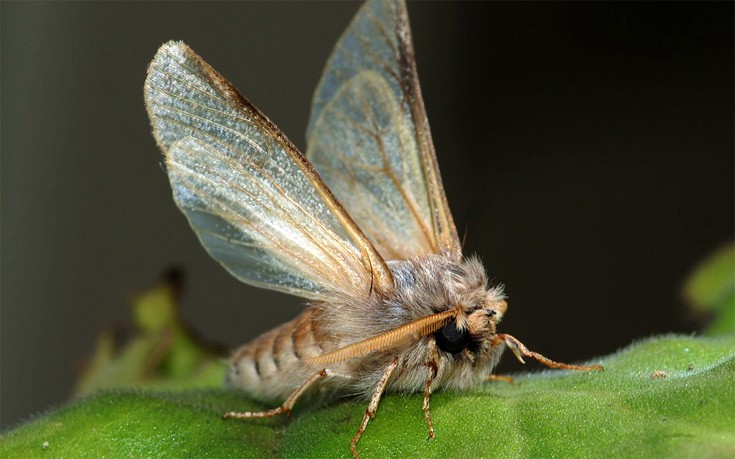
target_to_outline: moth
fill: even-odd
[[[423,392],[423,411],[431,439],[435,435],[430,413],[430,393],[439,388],[468,389],[487,380],[506,346],[521,360],[529,356],[552,368],[572,370],[600,370],[600,365],[580,366],[555,362],[527,349],[519,340],[495,329],[508,308],[502,286],[491,286],[479,258],[464,255],[445,195],[419,85],[406,7],[402,0],[367,0],[336,44],[314,95],[305,155],[259,110],[184,43],[171,41],[160,48],[150,65],[144,89],[146,104],[155,139],[162,151],[175,202],[187,218],[206,250],[234,276],[246,283],[306,298],[309,306],[293,320],[263,334],[235,352],[229,362],[228,383],[261,400],[285,400],[279,407],[263,412],[230,412],[225,418],[257,418],[289,413],[297,399],[308,392],[360,394],[370,401],[351,444],[351,452],[357,457],[357,444],[385,391]]]

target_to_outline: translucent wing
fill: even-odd
[[[207,251],[236,277],[244,282],[317,300],[326,290],[368,295],[371,288],[392,289],[392,278],[384,262],[326,187],[312,167],[295,147],[270,121],[242,96],[220,75],[183,43],[171,42],[160,48],[149,68],[145,88],[146,103],[156,139],[166,157],[167,170],[176,203],[186,216]]]
[[[461,248],[444,192],[418,81],[406,9],[403,1],[369,0],[360,10],[338,42],[328,62],[314,97],[310,122],[307,132],[308,145],[307,156],[334,193],[385,259],[403,259],[442,251],[460,259]]]

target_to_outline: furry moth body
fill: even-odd
[[[491,342],[496,337],[495,326],[507,308],[500,288],[488,289],[484,270],[478,260],[473,258],[457,263],[440,256],[397,262],[392,269],[397,289],[389,296],[374,295],[366,300],[335,297],[328,305],[314,304],[295,319],[259,337],[236,352],[230,362],[229,382],[262,399],[286,398],[314,373],[326,368],[335,374],[322,384],[344,388],[348,392],[369,394],[374,391],[385,369],[395,357],[399,357],[400,367],[388,381],[386,389],[407,392],[423,391],[427,382],[427,363],[436,364],[436,374],[432,376],[432,387],[466,388],[482,382],[492,370],[503,347]],[[452,314],[439,321],[424,334],[402,342],[386,342],[377,350],[366,354],[346,355],[333,363],[328,356],[354,343],[359,343],[447,310]]]
[[[483,266],[476,257],[464,257],[444,193],[420,91],[405,4],[400,0],[367,0],[335,46],[314,97],[304,156],[285,135],[233,86],[182,42],[169,42],[160,48],[149,68],[145,86],[146,104],[157,143],[163,152],[175,200],[208,252],[237,278],[249,284],[297,295],[311,301],[302,314],[240,348],[230,360],[228,382],[261,400],[285,400],[281,406],[264,412],[225,413],[226,418],[267,417],[289,412],[298,398],[318,387],[320,391],[364,395],[371,400],[350,448],[357,458],[357,444],[385,391],[424,392],[423,412],[433,439],[434,433],[429,401],[432,391],[439,388],[467,388],[487,380],[506,346],[520,359],[530,356],[551,368],[593,371],[601,366],[577,366],[555,362],[529,350],[514,337],[495,331],[508,306],[501,287],[490,287]]]

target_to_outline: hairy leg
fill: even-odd
[[[371,397],[369,404],[356,435],[353,438],[351,442],[351,452],[356,459],[359,459],[359,454],[357,450],[356,445],[366,428],[369,421],[375,414],[383,392],[391,375],[399,363],[397,356],[385,369],[377,387]]]
[[[517,339],[511,335],[503,334],[498,334],[495,338],[493,344],[505,343],[510,349],[521,363],[525,363],[523,356],[532,358],[545,365],[550,368],[571,370],[588,371],[596,370],[600,371],[604,371],[604,368],[600,365],[582,366],[569,364],[553,361],[538,353],[531,351]]]
[[[437,363],[438,359],[438,354],[435,341],[432,337],[429,341],[430,356],[427,365],[427,376],[424,394],[423,407],[424,416],[429,428],[428,440],[435,438],[434,428],[430,413],[430,404],[431,386],[438,373],[438,367]]]
[[[327,369],[322,369],[311,376],[297,389],[291,394],[281,406],[270,410],[258,412],[228,412],[223,415],[223,419],[242,419],[255,418],[272,417],[281,414],[290,414],[291,410],[298,399],[313,383],[325,377],[329,374]]]

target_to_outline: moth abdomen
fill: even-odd
[[[323,354],[326,337],[320,330],[318,319],[322,312],[317,308],[308,308],[296,318],[261,335],[237,350],[230,359],[227,381],[230,385],[246,390],[258,398],[267,399],[276,398],[290,392],[303,381],[303,375],[313,372],[313,366],[307,363],[307,359]]]

